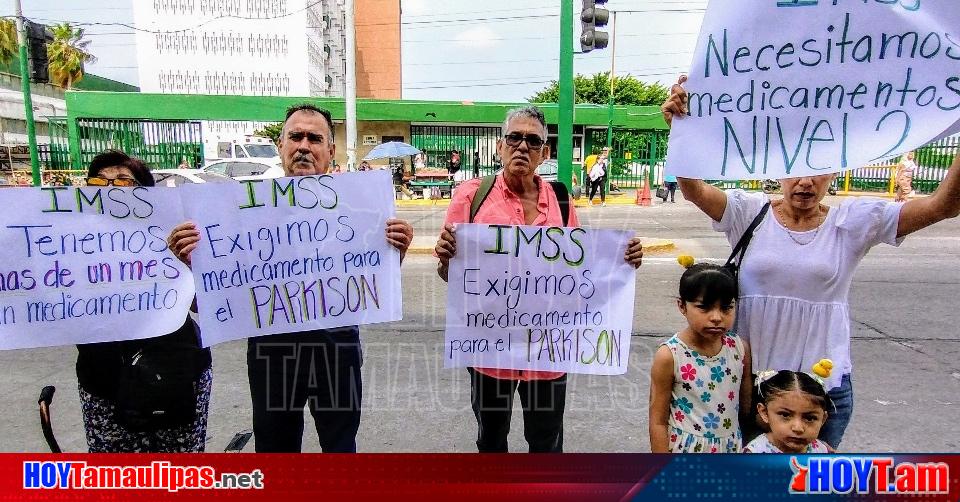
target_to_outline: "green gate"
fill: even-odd
[[[70,170],[69,145],[67,123],[66,117],[52,117],[48,119],[48,126],[50,142],[48,149],[48,156],[43,163],[43,168],[53,170]]]
[[[411,144],[424,152],[426,167],[434,169],[447,169],[452,151],[457,150],[460,154],[460,170],[466,178],[471,178],[475,172],[482,176],[495,173],[499,168],[499,161],[496,157],[496,143],[500,136],[501,128],[493,126],[418,125],[411,125]]]
[[[622,188],[642,188],[642,180],[649,175],[653,186],[659,186],[662,182],[662,174],[667,145],[668,131],[656,130],[636,130],[618,129],[613,132],[612,145],[610,156],[612,163],[609,175],[610,184]],[[586,129],[585,134],[585,157],[592,154],[599,154],[607,141],[607,132],[603,129]]]
[[[109,119],[82,119],[77,120],[79,132],[81,163],[86,166],[96,154],[109,149],[117,149],[142,160],[153,168],[176,168],[184,158],[191,165],[202,164],[203,156],[201,124],[195,121],[125,120]]]

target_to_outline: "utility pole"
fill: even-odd
[[[557,149],[558,159],[558,179],[568,186],[568,190],[572,190],[573,136],[574,103],[573,66],[573,0],[561,0],[560,29],[560,47],[558,121]]]
[[[37,144],[30,83],[30,73],[29,56],[27,46],[27,39],[26,26],[22,13],[21,0],[14,0],[19,51],[20,69],[28,141],[31,165],[33,186],[40,186],[41,182]]]
[[[607,148],[612,149],[612,138],[615,100],[614,90],[615,76],[615,62],[616,40],[616,11],[612,11],[611,50],[611,66],[609,78],[610,82],[609,103],[608,109]]]
[[[356,167],[357,127],[356,94],[356,40],[354,0],[345,0],[345,26],[346,30],[345,39],[346,60],[345,91],[346,143],[347,155],[347,171],[353,171]]]

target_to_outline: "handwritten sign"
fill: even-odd
[[[629,353],[635,289],[635,271],[623,258],[630,233],[622,231],[548,227],[467,224],[457,226],[457,255],[450,263],[444,353],[445,367],[478,367],[613,375],[626,373]]]
[[[103,187],[44,187],[0,190],[0,207],[4,208],[0,232],[0,349],[9,349],[148,338],[172,332],[181,326],[193,298],[194,288],[190,271],[167,250],[166,239],[169,229],[183,219],[176,191],[163,189]]]
[[[827,174],[861,167],[873,161],[908,151],[960,128],[960,11],[955,2],[922,0],[710,0],[686,87],[689,94],[689,117],[673,122],[666,169],[672,175],[706,179],[765,179]]]
[[[398,251],[385,241],[386,220],[394,214],[392,181],[387,171],[368,172],[249,181],[238,184],[208,184],[183,187],[186,216],[200,229],[201,241],[191,256],[204,346],[247,337],[391,321],[401,319],[401,290]]]

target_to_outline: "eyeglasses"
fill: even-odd
[[[520,146],[521,142],[526,142],[529,148],[534,149],[539,149],[543,147],[545,143],[544,139],[535,134],[529,134],[525,135],[520,133],[511,133],[504,136],[504,139],[507,145],[513,148],[516,148]]]
[[[89,186],[107,186],[111,185],[119,187],[132,187],[140,185],[135,179],[129,178],[120,178],[110,179],[99,177],[88,177],[85,183]]]

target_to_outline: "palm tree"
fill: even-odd
[[[47,45],[50,75],[52,83],[69,90],[72,85],[83,78],[84,68],[84,63],[91,63],[96,61],[95,57],[86,50],[90,41],[84,39],[84,30],[80,28],[75,28],[66,23],[51,26],[53,41]]]
[[[6,65],[12,61],[13,57],[17,54],[19,49],[16,28],[16,24],[12,19],[4,18],[0,18],[0,64]]]

